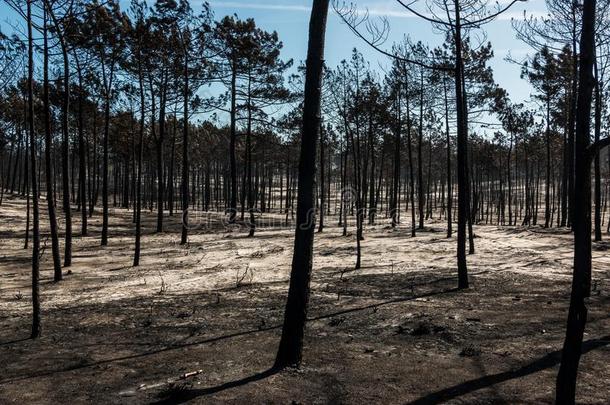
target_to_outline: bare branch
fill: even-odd
[[[340,5],[338,1],[333,1],[333,7],[335,11],[341,19],[350,29],[353,33],[371,47],[382,54],[396,60],[433,70],[453,71],[455,68],[444,63],[436,65],[404,57],[392,52],[383,49],[379,46],[384,43],[387,38],[387,33],[389,29],[389,25],[386,19],[382,19],[383,26],[382,29],[370,21],[368,12],[363,16],[359,15],[354,5],[347,6],[343,1]],[[371,34],[371,38],[367,38],[358,28],[364,24],[367,31]]]

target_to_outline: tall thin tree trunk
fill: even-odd
[[[415,184],[414,175],[415,177],[414,169],[412,147],[412,126],[409,93],[409,78],[405,70],[405,83],[407,126],[407,144],[409,164],[409,189],[411,205],[411,233],[412,237],[416,237],[416,227]]]
[[[167,90],[165,86],[161,91],[160,96],[159,116],[158,120],[159,124],[159,134],[156,147],[157,151],[157,225],[156,232],[163,232],[164,200],[164,151],[165,129],[166,101],[166,94]],[[167,79],[163,81],[167,84]]]
[[[34,72],[33,43],[31,6],[33,0],[27,0],[27,6],[28,53],[28,81],[27,85],[28,99],[28,125],[30,149],[30,156],[31,170],[30,170],[32,190],[32,203],[33,207],[32,212],[33,220],[32,237],[32,322],[31,337],[34,339],[39,337],[41,333],[39,282],[40,271],[39,268],[40,243],[39,226],[39,214],[38,189],[36,159],[36,146],[34,122],[34,96],[33,92],[34,82],[33,76]]]
[[[600,242],[602,239],[601,200],[601,172],[600,155],[598,152],[594,158],[594,174],[595,178],[594,195],[594,229],[595,241]],[[600,139],[602,120],[602,96],[601,85],[599,77],[597,58],[595,58],[594,66],[595,80],[595,98],[594,121],[594,138],[597,143]]]
[[[312,9],[309,33],[308,55],[306,65],[306,76],[302,139],[299,166],[299,183],[297,209],[297,223],[289,292],[285,312],[282,334],[274,367],[279,368],[301,364],[304,331],[307,313],[313,257],[314,223],[315,174],[316,150],[320,126],[320,111],[323,61],[324,57],[324,41],[329,2],[328,0],[314,0]]]
[[[255,232],[254,203],[252,164],[252,109],[250,96],[251,86],[251,77],[248,86],[247,116],[246,145],[246,167],[247,189],[243,191],[247,193],[247,201],[249,217],[249,224],[248,222],[249,230],[248,237],[253,237]]]
[[[551,152],[550,129],[550,98],[551,97],[547,98],[546,113],[546,155],[546,178],[545,201],[545,228],[549,227],[551,220],[550,194],[551,176]]]
[[[591,183],[590,173],[591,155],[588,151],[589,146],[591,105],[594,80],[592,73],[595,54],[595,22],[596,0],[585,0],[583,4],[582,31],[580,43],[580,60],[578,102],[576,116],[575,163],[575,171],[574,192],[580,197],[574,199],[573,221],[574,241],[574,264],[571,297],[560,368],[556,383],[556,404],[575,404],[575,399],[578,367],[582,349],[583,336],[587,319],[587,310],[585,299],[590,296],[591,282]]]
[[[79,159],[79,190],[81,214],[81,236],[87,236],[87,197],[86,164],[86,155],[84,135],[84,116],[83,112],[84,98],[84,92],[82,78],[82,72],[78,58],[79,57],[75,57],[77,67],[77,71],[79,86],[79,99],[77,123]]]
[[[51,162],[52,143],[51,124],[50,109],[48,72],[49,66],[48,32],[47,23],[47,13],[45,8],[44,12],[43,33],[43,93],[44,115],[45,145],[45,175],[47,198],[47,203],[49,215],[50,228],[54,269],[54,282],[62,281],[62,273],[59,247],[57,223],[54,199],[52,161]]]
[[[25,189],[26,201],[26,219],[25,234],[24,249],[28,249],[29,243],[30,219],[31,215],[30,192],[30,186],[29,171],[28,167],[29,163],[29,143],[30,145],[28,127],[27,123],[23,126],[26,131],[26,141],[25,145],[24,168]],[[25,113],[26,121],[27,121],[27,103],[26,106]]]
[[[188,68],[189,58],[187,44],[183,44],[184,48],[184,108],[183,136],[182,165],[182,223],[181,244],[186,244],[188,240],[188,217],[189,195],[189,188],[188,184],[189,180],[188,140],[189,136],[189,111],[188,107],[189,91],[189,73]]]
[[[458,273],[458,287],[461,289],[468,288],[469,284],[468,279],[466,257],[466,229],[468,217],[468,192],[467,141],[468,143],[466,120],[466,109],[464,105],[463,88],[463,72],[462,49],[460,5],[458,0],[454,0],[455,14],[455,39],[456,55],[455,78],[457,119],[457,156],[458,178],[458,236],[457,251]]]
[[[392,220],[391,224],[393,228],[397,226],[398,222],[398,212],[399,190],[400,175],[401,171],[400,162],[400,155],[401,137],[400,135],[402,127],[401,106],[401,85],[399,81],[397,85],[396,94],[396,101],[397,112],[395,134],[394,157],[392,192],[392,198],[390,210]]]
[[[577,37],[578,33],[577,20],[577,9],[580,5],[575,1],[572,6],[572,18],[573,22],[572,33],[572,46],[573,68],[573,74],[571,84],[572,88],[568,118],[569,122],[568,141],[568,212],[567,225],[572,226],[574,218],[575,200],[575,127],[577,118],[577,97],[579,82],[579,68],[578,64],[579,56],[577,48]]]
[[[319,219],[318,232],[323,232],[324,226],[324,222],[325,198],[325,172],[324,168],[325,160],[325,155],[324,132],[321,124],[320,133],[320,196]]]
[[[135,197],[135,243],[133,267],[139,266],[141,249],[141,214],[142,192],[141,188],[142,184],[142,168],[143,146],[143,140],[145,128],[145,100],[143,80],[140,59],[138,59],[138,73],[140,97],[140,124],[137,151],[137,175]],[[152,124],[154,127],[154,116],[153,114]]]
[[[230,181],[231,183],[229,213],[229,223],[235,223],[237,212],[237,179],[236,156],[236,119],[237,77],[237,70],[236,61],[232,61],[231,86],[231,98],[230,121],[230,143],[229,147],[230,167]]]
[[[61,48],[63,60],[63,76],[64,84],[62,106],[62,120],[61,124],[62,128],[62,179],[63,207],[65,218],[65,232],[64,267],[70,267],[72,258],[72,220],[70,200],[70,191],[69,187],[70,183],[69,170],[69,119],[70,97],[70,77],[68,51],[61,27],[56,18],[50,5],[48,0],[45,0],[45,5],[54,24]]]
[[[110,108],[114,66],[111,66],[107,84],[106,81],[106,77],[104,77],[105,88],[105,110],[103,144],[103,161],[102,184],[102,202],[103,206],[102,225],[101,245],[105,247],[108,243],[109,211],[108,203],[109,181],[109,150],[108,148],[110,124]]]
[[[418,229],[424,229],[424,220],[425,200],[424,191],[423,168],[423,158],[422,154],[423,140],[423,127],[424,81],[423,67],[421,70],[420,85],[420,111],[418,133],[418,144],[417,148],[418,162],[418,210],[419,220]]]
[[[443,80],[445,112],[445,128],[447,149],[446,147],[447,154],[446,158],[447,174],[447,206],[446,210],[447,214],[447,237],[452,238],[452,217],[453,193],[451,159],[451,142],[449,126],[449,110],[446,78],[444,75]]]

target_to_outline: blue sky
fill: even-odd
[[[276,30],[285,45],[284,56],[299,61],[305,59],[309,15],[311,0],[266,0],[256,1],[228,0],[211,0],[210,3],[217,17],[235,13],[241,18],[254,17],[258,25],[268,30]],[[508,14],[484,27],[485,31],[476,32],[479,36],[484,35],[492,44],[496,55],[492,63],[497,83],[508,90],[513,101],[522,101],[529,98],[531,88],[526,82],[520,79],[520,68],[504,60],[509,53],[516,59],[521,59],[531,50],[522,42],[517,39],[511,25],[511,18],[523,19],[523,12],[538,15],[543,14],[545,10],[544,0],[531,0],[514,6]],[[388,18],[391,30],[387,43],[387,48],[391,47],[392,42],[401,40],[406,33],[415,41],[420,40],[433,46],[439,44],[443,39],[442,35],[435,34],[430,24],[410,14],[395,0],[351,0],[361,9],[368,9],[372,17],[383,16]],[[343,59],[349,58],[353,47],[357,47],[374,68],[380,68],[389,64],[388,58],[371,49],[354,35],[341,21],[337,15],[331,11],[328,24],[326,56],[327,64],[334,66]],[[505,4],[507,0],[500,0],[499,4]]]
[[[305,59],[308,24],[311,0],[209,0],[217,20],[228,14],[236,14],[241,18],[253,17],[262,29],[277,31],[284,44],[283,58],[293,58],[297,64]],[[478,31],[478,36],[485,35],[485,39],[491,41],[495,52],[495,57],[492,64],[497,82],[508,90],[514,102],[529,99],[531,88],[526,82],[520,79],[518,67],[504,60],[509,53],[516,59],[520,59],[530,52],[526,45],[517,39],[511,25],[511,18],[523,18],[523,11],[538,15],[545,12],[544,0],[531,0],[514,6],[508,14],[486,26],[484,31]],[[395,0],[352,0],[361,9],[368,9],[373,17],[384,16],[388,18],[392,30],[386,44],[389,49],[394,41],[399,41],[407,34],[415,41],[420,40],[432,46],[439,44],[443,35],[435,34],[430,24],[410,14]],[[388,58],[371,49],[354,35],[332,10],[328,23],[326,58],[328,66],[334,66],[342,60],[350,57],[352,48],[357,47],[374,68],[381,69],[389,64]],[[16,17],[1,0],[0,1],[0,26],[4,32],[11,32],[10,21],[14,21]],[[199,8],[202,0],[190,0],[195,9]],[[506,4],[508,0],[498,0],[500,4]]]

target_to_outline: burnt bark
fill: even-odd
[[[314,0],[310,20],[308,53],[306,65],[306,74],[302,140],[299,164],[299,182],[297,208],[297,223],[290,284],[281,338],[274,366],[279,369],[288,366],[297,366],[301,363],[304,332],[310,288],[310,280],[312,268],[315,213],[315,174],[316,150],[320,127],[320,113],[324,43],[329,2],[328,0]]]

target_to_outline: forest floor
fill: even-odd
[[[446,239],[443,223],[433,221],[413,239],[405,223],[395,230],[385,225],[367,226],[363,243],[363,268],[355,272],[355,233],[343,238],[335,217],[326,220],[331,225],[316,237],[312,292],[302,368],[278,373],[270,372],[280,335],[292,253],[293,232],[290,227],[261,227],[253,239],[242,229],[215,227],[193,230],[188,247],[179,246],[180,214],[166,220],[167,232],[154,235],[155,213],[145,212],[141,267],[133,268],[133,228],[130,211],[111,208],[110,244],[104,248],[99,247],[100,218],[97,212],[91,222],[89,237],[74,236],[73,265],[60,283],[53,283],[50,246],[43,214],[42,301],[42,338],[31,341],[30,252],[23,249],[25,201],[7,196],[0,211],[0,403],[33,404],[236,403],[333,404],[540,403],[552,403],[566,319],[571,277],[572,236],[564,229],[476,227],[476,254],[468,256],[471,289],[456,291],[455,239]],[[594,244],[594,282],[577,391],[579,404],[610,404],[610,243]],[[79,218],[75,218],[75,236],[80,232]]]

